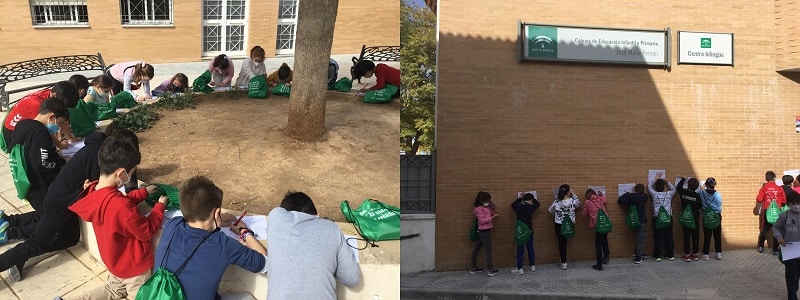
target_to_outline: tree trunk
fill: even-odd
[[[298,17],[296,33],[294,71],[291,93],[289,103],[289,110],[287,132],[288,136],[301,141],[311,142],[319,140],[325,134],[325,114],[327,90],[327,73],[333,38],[334,28],[339,0],[299,0],[298,5]]]

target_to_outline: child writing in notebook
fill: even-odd
[[[131,92],[140,88],[143,88],[144,94],[136,97],[137,101],[144,101],[152,98],[149,82],[154,77],[154,70],[153,66],[142,61],[130,61],[116,64],[109,68],[106,74],[114,80],[114,85],[112,89],[114,95],[118,94],[123,91]]]
[[[265,52],[263,48],[259,46],[254,46],[250,52],[250,56],[243,61],[241,69],[236,81],[236,86],[247,86],[252,78],[256,76],[266,74],[266,71],[264,63],[265,56]]]
[[[105,75],[98,75],[92,80],[91,85],[88,89],[83,101],[89,102],[108,103],[110,98],[110,94],[112,90],[113,86],[113,79],[112,79]]]
[[[234,73],[234,65],[231,59],[224,54],[220,54],[211,61],[208,68],[212,75],[212,79],[209,85],[217,87],[229,87],[232,81]]]
[[[159,96],[166,92],[177,93],[183,93],[188,86],[188,77],[182,73],[178,73],[170,79],[166,80],[153,90],[153,96]]]
[[[283,83],[287,86],[291,86],[292,79],[293,75],[293,72],[287,63],[283,63],[278,70],[270,74],[267,79],[268,86],[275,87],[279,83]]]

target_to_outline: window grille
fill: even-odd
[[[172,12],[173,6],[172,0],[121,0],[120,2],[122,25],[169,25],[173,24]]]
[[[86,0],[29,0],[31,12],[32,24],[35,26],[54,26],[77,25],[89,25]]]

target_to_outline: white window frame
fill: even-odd
[[[297,18],[299,11],[299,0],[297,0],[297,4],[296,11],[293,18],[281,18],[281,9],[283,9],[279,0],[278,5],[279,12],[278,13],[278,19],[276,27],[276,55],[293,55],[295,52],[296,44]],[[281,41],[280,38],[280,31],[278,31],[281,25],[294,25],[292,29],[292,49],[281,49],[280,46]]]
[[[201,9],[201,13],[202,25],[200,30],[201,36],[201,51],[203,57],[214,57],[220,54],[225,54],[229,57],[245,57],[249,54],[249,50],[247,46],[248,28],[249,4],[250,0],[245,0],[244,3],[243,19],[228,19],[228,0],[220,0],[220,18],[217,20],[206,20],[204,9],[205,1],[200,1]],[[205,26],[214,26],[219,27],[220,42],[220,51],[206,51],[205,46]],[[228,36],[227,32],[229,26],[242,26],[242,49],[234,51],[228,49]]]
[[[145,2],[144,6],[145,10],[143,14],[137,14],[137,17],[141,16],[144,19],[133,19],[133,14],[131,14],[131,0],[120,0],[120,8],[121,24],[124,26],[157,26],[162,25],[172,26],[174,23],[174,0],[168,0],[169,10],[169,20],[156,20],[154,15],[155,7],[155,0],[140,0]],[[127,8],[128,16],[128,21],[126,24],[123,6]]]
[[[89,25],[88,18],[87,0],[29,0],[29,4],[31,13],[31,19],[33,27],[85,27]],[[69,6],[70,16],[71,20],[53,20],[53,11],[51,6]],[[37,16],[35,7],[44,5],[44,23],[36,23]],[[86,9],[87,22],[80,22],[80,13],[78,10],[81,5]]]

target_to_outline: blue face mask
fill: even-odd
[[[46,124],[46,127],[48,131],[50,134],[54,134],[58,133],[59,129],[60,129],[58,125],[55,123],[50,124],[48,119],[48,124]]]

